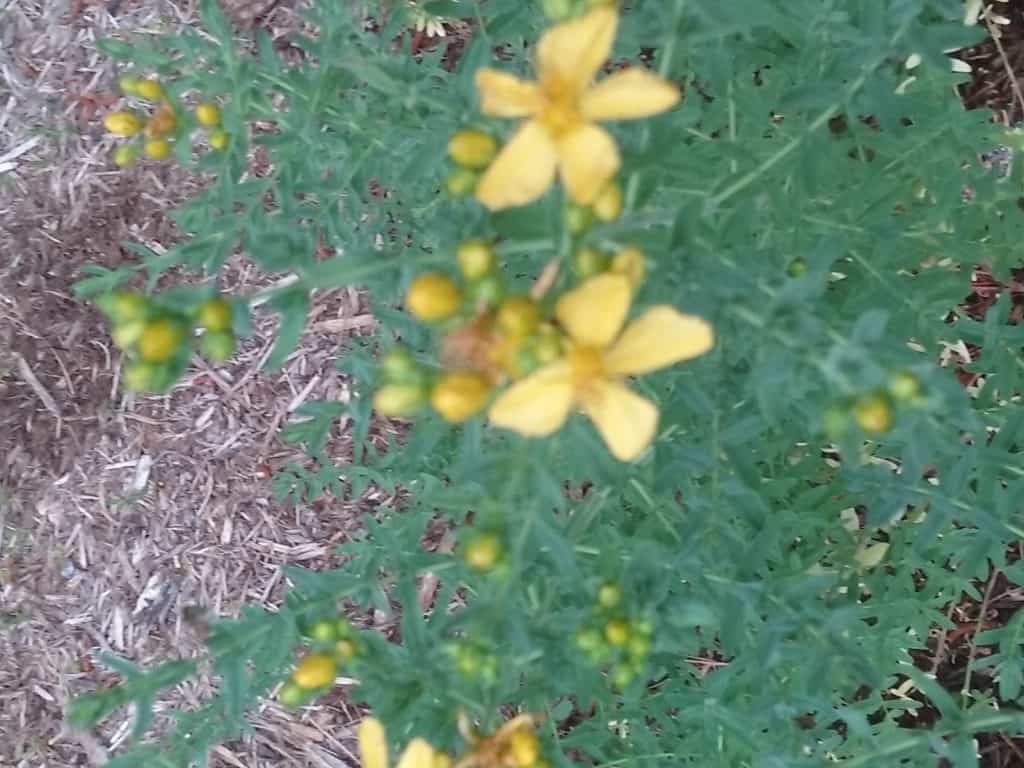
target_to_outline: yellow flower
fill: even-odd
[[[628,67],[595,84],[593,80],[610,54],[619,16],[613,6],[595,8],[581,17],[556,25],[541,37],[536,52],[537,83],[526,82],[508,74],[484,67],[475,75],[483,113],[494,116],[526,119],[484,174],[477,188],[477,198],[491,210],[527,204],[542,196],[559,173],[571,199],[590,206],[620,168],[621,161],[616,143],[610,134],[598,125],[599,121],[647,117],[667,110],[677,103],[681,95],[675,85],[641,67]]]
[[[471,744],[470,751],[456,762],[455,768],[532,768],[537,765],[540,759],[540,744],[535,732],[536,726],[542,722],[542,717],[530,714],[521,714],[504,723],[494,734],[481,738],[469,722],[464,713],[460,713],[459,727],[465,737]]]
[[[386,735],[383,725],[376,719],[369,717],[361,722],[358,732],[358,739],[362,768],[388,768],[389,762]],[[444,764],[446,756],[432,747],[428,742],[421,738],[416,738],[410,742],[396,764],[396,768],[435,768],[435,766]]]
[[[492,423],[527,436],[545,436],[561,428],[574,407],[579,407],[593,420],[613,455],[621,461],[635,460],[654,438],[658,416],[657,406],[627,388],[624,378],[652,371],[706,353],[713,345],[713,331],[703,319],[678,313],[672,306],[660,305],[649,309],[623,329],[633,290],[627,277],[615,274],[601,274],[562,296],[554,313],[570,340],[567,356],[544,367],[508,388],[493,404],[488,415]]]

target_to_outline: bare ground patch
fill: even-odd
[[[166,214],[173,204],[203,183],[172,166],[146,163],[124,173],[108,162],[112,146],[98,122],[115,93],[115,69],[94,47],[96,36],[128,30],[164,31],[194,19],[195,2],[24,1],[0,6],[0,423],[0,764],[20,766],[99,765],[127,736],[132,713],[119,711],[96,733],[72,734],[62,724],[69,697],[114,683],[115,677],[94,661],[100,651],[114,652],[142,665],[195,653],[202,645],[202,618],[234,613],[242,603],[274,605],[284,592],[283,564],[325,567],[336,544],[360,525],[363,511],[382,500],[372,496],[348,502],[324,498],[310,505],[286,506],[271,499],[271,475],[276,468],[303,455],[277,439],[279,429],[305,400],[349,398],[348,384],[334,366],[346,335],[370,333],[375,327],[364,296],[350,289],[317,296],[313,330],[280,372],[268,373],[261,369],[273,339],[274,320],[262,317],[231,363],[214,369],[198,360],[188,376],[166,396],[125,397],[117,387],[119,356],[97,311],[74,298],[70,289],[84,263],[113,266],[131,257],[118,246],[124,240],[169,244],[179,236]],[[214,765],[351,765],[350,724],[356,719],[340,692],[295,715],[265,702],[254,719],[254,735],[216,750]],[[225,290],[242,293],[264,287],[270,279],[239,259],[224,277]],[[213,690],[210,680],[182,685],[163,706],[192,706]],[[272,27],[291,21],[287,4],[265,3],[257,17]],[[351,454],[344,419],[332,435],[331,450],[340,460]]]

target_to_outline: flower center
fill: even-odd
[[[553,137],[558,138],[580,123],[581,119],[577,104],[577,93],[575,88],[557,78],[549,78],[541,83],[543,103],[539,113],[539,120],[547,129]]]
[[[605,378],[607,374],[604,363],[602,350],[596,347],[580,345],[572,349],[568,356],[573,384],[576,389],[584,388],[595,381]]]

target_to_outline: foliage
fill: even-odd
[[[1020,172],[999,178],[977,159],[998,137],[987,115],[961,109],[946,52],[977,40],[957,0],[636,0],[623,14],[613,60],[646,59],[685,90],[681,105],[650,120],[613,125],[623,156],[623,216],[567,231],[565,198],[557,190],[530,206],[493,212],[443,191],[448,137],[467,126],[507,140],[515,126],[479,114],[473,76],[482,65],[529,75],[529,49],[548,23],[541,12],[573,14],[573,3],[437,2],[360,9],[319,1],[284,58],[264,33],[239,39],[212,0],[206,0],[200,29],[133,45],[107,40],[106,49],[138,75],[159,75],[171,104],[217,101],[229,145],[195,158],[179,135],[176,158],[212,175],[214,182],[175,214],[185,240],[160,254],[135,247],[151,284],[172,265],[215,275],[235,251],[286,277],[262,299],[283,319],[269,366],[280,365],[300,337],[314,291],[353,283],[370,289],[386,348],[396,336],[427,371],[437,365],[437,332],[395,309],[414,277],[428,270],[453,271],[458,243],[480,237],[492,242],[511,290],[525,292],[554,258],[568,277],[575,249],[639,247],[649,260],[637,307],[669,304],[710,322],[717,340],[711,353],[636,381],[662,413],[654,446],[633,463],[616,462],[592,426],[577,416],[549,439],[527,439],[472,418],[458,427],[425,412],[402,442],[383,454],[361,449],[354,465],[339,465],[324,451],[331,422],[344,410],[363,446],[379,377],[366,348],[344,358],[361,394],[348,405],[314,404],[287,432],[318,459],[315,473],[293,466],[275,483],[282,496],[361,491],[370,483],[410,492],[403,505],[367,517],[365,536],[344,546],[345,566],[330,572],[290,571],[293,589],[283,607],[217,624],[203,660],[221,680],[221,692],[199,711],[184,713],[162,743],[137,746],[111,765],[185,765],[244,727],[245,711],[288,676],[303,632],[310,651],[326,652],[338,639],[312,630],[346,604],[353,616],[375,608],[397,619],[401,642],[356,629],[358,653],[342,662],[397,747],[420,735],[441,751],[461,749],[456,712],[494,732],[509,707],[547,716],[537,731],[551,764],[778,766],[822,765],[976,765],[975,732],[1021,729],[1021,621],[977,638],[994,645],[998,691],[967,689],[956,699],[913,663],[933,627],[949,626],[941,609],[1007,563],[1007,543],[1022,536],[1024,413],[1020,400],[1022,330],[1008,323],[1009,295],[979,320],[956,310],[979,263],[1005,276],[1020,256]],[[406,53],[407,27],[423,12],[468,17],[475,28],[467,44]],[[178,682],[130,671],[125,685],[79,706],[77,722],[92,722],[128,698],[145,714],[157,681]],[[131,275],[126,268],[83,280],[82,293],[107,292]],[[455,554],[422,546],[438,522],[455,528]],[[256,147],[268,152],[270,173],[247,175],[245,158]],[[926,701],[939,713],[931,729],[907,729]],[[422,579],[439,578],[431,609],[420,610]],[[974,361],[959,360],[951,349],[960,339],[982,350]],[[968,392],[952,373],[958,367],[985,377]]]

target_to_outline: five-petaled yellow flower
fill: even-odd
[[[615,7],[604,6],[550,29],[542,36],[536,50],[537,83],[525,82],[509,74],[484,67],[475,75],[483,114],[526,119],[480,180],[476,192],[478,199],[491,210],[528,204],[542,196],[553,182],[558,171],[571,199],[589,206],[619,169],[621,160],[614,138],[597,121],[639,118],[661,113],[676,104],[681,96],[676,86],[642,67],[625,68],[594,84],[594,78],[610,54],[619,18]]]
[[[389,768],[388,753],[385,730],[382,724],[373,717],[363,719],[358,731],[358,739],[362,768]],[[396,768],[437,768],[451,763],[445,754],[434,749],[428,742],[421,738],[416,738],[410,742],[396,764]]]
[[[713,329],[701,318],[685,315],[668,305],[653,306],[623,329],[633,290],[626,276],[605,273],[564,294],[557,303],[555,315],[569,337],[571,343],[565,357],[546,366],[511,386],[495,401],[489,412],[490,422],[528,436],[545,436],[561,428],[575,405],[579,407],[593,420],[613,455],[624,462],[638,458],[654,438],[659,413],[654,403],[630,390],[624,378],[648,372],[706,353],[713,345]]]

